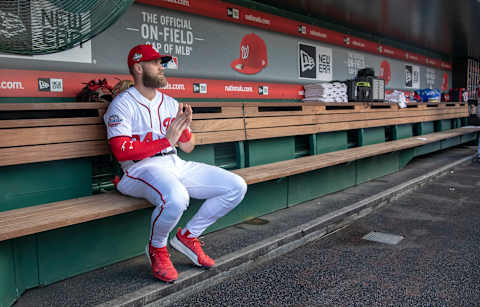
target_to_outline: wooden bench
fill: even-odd
[[[65,159],[87,157],[108,154],[109,150],[105,141],[106,133],[102,117],[106,105],[98,103],[2,103],[0,107],[0,111],[4,119],[0,120],[0,166],[4,166]]]
[[[397,104],[377,103],[357,103],[341,104],[315,103],[289,104],[281,105],[270,103],[250,104],[245,106],[245,116],[246,140],[294,135],[300,135],[333,131],[338,131],[363,128],[387,126],[431,121],[454,118],[468,117],[468,109],[465,104],[453,103],[410,104],[408,108],[404,109],[399,108]]]
[[[1,119],[0,124],[0,166],[2,167],[50,161],[101,156],[110,154],[106,138],[106,131],[103,121],[103,115],[107,106],[102,103],[76,103],[8,103],[0,104]],[[145,208],[151,205],[143,200],[126,197],[116,192],[87,196],[0,212],[0,241],[112,216]],[[230,103],[224,105],[205,103],[201,105],[193,104],[195,112],[192,125],[199,145],[244,140],[245,138],[242,104]]]
[[[342,105],[336,104],[313,103],[193,103],[194,117],[192,128],[200,145],[251,140],[364,128],[468,117],[467,105],[458,103],[440,104],[417,104],[405,109],[399,109],[396,105],[355,103]],[[5,119],[0,120],[0,166],[4,166],[65,159],[91,157],[109,154],[102,117],[106,106],[98,103],[60,103],[20,104],[0,104],[0,111]],[[152,206],[144,200],[127,197],[113,191],[105,193],[0,212],[0,241],[7,240],[41,232],[134,211]],[[250,184],[258,183],[302,173],[378,155],[415,147],[466,134],[476,133],[480,128],[458,128],[446,131],[338,151],[233,170]]]
[[[412,148],[466,134],[473,133],[480,131],[480,127],[476,128],[460,128],[410,138],[354,148],[316,155],[298,158],[296,159],[272,163],[235,170],[234,172],[243,177],[248,184],[253,184],[316,170],[323,168],[375,156],[406,149]]]

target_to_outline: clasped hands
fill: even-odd
[[[193,114],[191,106],[187,104],[179,103],[179,107],[176,118],[170,123],[165,136],[169,141],[172,146],[178,143],[183,133],[189,133],[189,131],[185,132],[184,131],[189,128],[192,121]]]

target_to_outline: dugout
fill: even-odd
[[[12,210],[40,206],[54,202],[105,194],[113,189],[111,178],[120,171],[107,151],[73,158],[55,158],[36,160],[35,151],[48,144],[63,144],[80,129],[97,122],[82,122],[101,115],[102,104],[86,105],[75,101],[75,96],[89,80],[106,79],[113,85],[119,79],[129,78],[126,60],[128,50],[135,44],[150,43],[162,52],[173,54],[176,63],[166,71],[170,85],[163,91],[180,101],[196,104],[199,131],[206,133],[205,140],[191,155],[182,157],[237,170],[415,137],[435,133],[444,133],[468,125],[468,109],[461,99],[449,99],[443,103],[409,103],[405,110],[384,102],[326,103],[317,105],[303,102],[305,85],[325,81],[353,79],[359,69],[370,67],[384,79],[387,92],[398,90],[412,97],[415,90],[432,87],[446,92],[450,89],[464,88],[471,99],[477,99],[477,87],[480,81],[480,46],[473,36],[479,27],[478,14],[480,4],[476,1],[342,1],[255,1],[241,0],[123,1],[116,17],[110,15],[111,7],[101,6],[101,1],[77,1],[79,5],[67,6],[65,1],[38,0],[30,2],[39,9],[39,14],[21,15],[18,6],[1,7],[0,20],[0,123],[0,159],[5,160],[15,153],[33,151],[31,160],[5,163],[0,168],[0,219],[7,220]],[[151,210],[148,207],[0,241],[0,305],[10,305],[27,289],[48,284],[143,253]],[[430,143],[376,154],[292,175],[280,176],[252,184],[244,201],[237,209],[211,227],[208,232],[224,227],[397,171],[416,156],[474,141],[477,132],[447,136]],[[68,126],[58,123],[73,118],[81,122],[58,140],[48,135],[53,117],[58,127]],[[32,144],[17,140],[28,127],[40,130],[49,141]],[[92,39],[80,32],[86,13],[92,10],[106,17],[97,34],[93,30],[102,18],[91,18],[86,24]],[[39,18],[44,29],[37,33],[43,39],[37,46],[30,33]],[[193,200],[180,225],[198,208],[200,201]],[[24,50],[23,55],[9,53],[8,47]],[[202,130],[215,122],[218,131]],[[29,41],[20,46],[11,42]]]

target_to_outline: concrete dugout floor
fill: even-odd
[[[480,164],[466,163],[453,169],[444,176],[426,184],[421,188],[395,200],[388,206],[323,239],[318,239],[278,258],[260,264],[250,271],[224,281],[199,294],[195,294],[176,302],[172,306],[364,306],[480,306]],[[363,236],[372,231],[382,232],[404,236],[403,240],[396,245],[391,245],[363,240]]]
[[[367,305],[377,302],[396,305],[401,297],[411,297],[406,303],[428,305],[432,302],[428,298],[455,297],[460,305],[475,305],[479,300],[474,287],[478,287],[478,241],[480,210],[476,207],[480,202],[474,192],[480,188],[480,164],[471,164],[469,158],[476,152],[473,147],[461,146],[414,159],[402,171],[280,211],[262,217],[260,223],[242,223],[204,236],[206,252],[216,260],[218,267],[208,271],[192,267],[186,258],[171,249],[173,262],[180,274],[179,280],[173,285],[164,284],[154,279],[144,256],[139,257],[24,293],[14,306],[129,306],[177,304],[217,305],[263,305],[276,298],[285,299],[279,304],[322,305],[338,305],[359,303]],[[359,239],[371,229],[403,235],[407,238],[396,246],[384,246]],[[246,301],[249,294],[265,287],[271,296]],[[271,287],[274,282],[296,291],[293,298]],[[358,219],[387,204],[392,205],[364,218]],[[435,287],[435,282],[439,282],[437,296],[428,295]],[[207,295],[205,301],[195,293],[202,289]],[[463,161],[451,172],[444,167]],[[286,273],[272,273],[276,267],[284,268]],[[460,270],[465,278],[453,277]],[[419,187],[434,178],[434,183]],[[433,191],[421,192],[431,185]],[[303,255],[293,254],[300,250],[305,250]],[[325,236],[348,225],[344,230]],[[222,296],[227,301],[214,301]],[[276,275],[280,280],[272,280]]]

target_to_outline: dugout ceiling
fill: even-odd
[[[432,56],[435,54],[453,58],[472,57],[480,60],[480,41],[479,37],[480,25],[480,0],[319,0],[264,0],[260,1],[242,0],[226,0],[230,2],[246,4],[257,9],[270,11],[274,10],[302,18],[310,18],[315,19],[318,25],[336,29],[369,39],[373,36],[382,39],[390,45],[404,49],[408,48],[412,51]],[[428,54],[430,50],[433,54]]]

